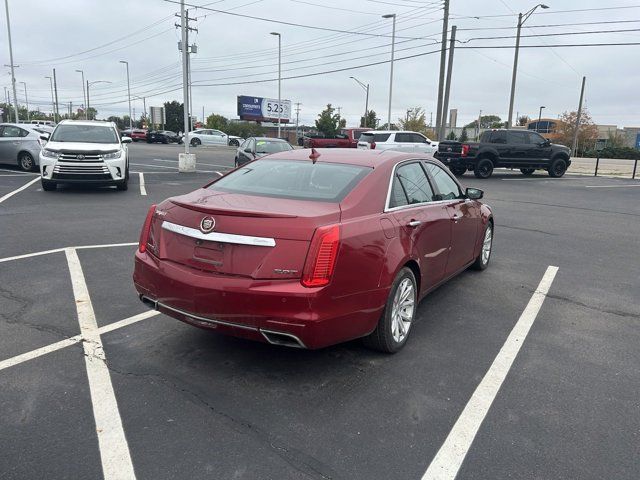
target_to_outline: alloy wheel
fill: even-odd
[[[490,224],[486,228],[482,249],[482,263],[486,265],[488,262],[491,254],[492,242],[492,228]]]
[[[27,153],[25,153],[20,156],[20,167],[25,171],[29,171],[33,170],[34,166],[34,161],[31,155]]]
[[[407,336],[412,323],[415,307],[415,288],[413,282],[408,278],[404,278],[398,286],[393,301],[391,316],[392,317],[391,332],[394,339],[397,343],[401,343]]]

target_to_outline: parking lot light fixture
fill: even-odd
[[[277,108],[278,118],[278,128],[277,137],[280,138],[281,134],[281,34],[277,32],[271,32],[270,34],[278,37],[278,104]]]
[[[95,84],[102,83],[111,83],[113,82],[100,80],[91,82],[87,81],[86,87],[87,101],[86,109],[88,113],[89,107],[89,94],[90,86]]]
[[[118,62],[126,65],[127,81],[128,98],[129,114],[129,128],[132,129],[132,118],[131,99],[130,84],[129,69],[129,65],[128,61],[122,61],[122,60]]]
[[[536,126],[536,132],[539,132],[541,117],[542,109],[547,108],[544,106],[540,106],[539,111],[539,115],[538,122]]]
[[[513,124],[513,112],[516,80],[520,40],[522,24],[534,13],[537,8],[547,9],[550,7],[545,4],[537,4],[524,14],[520,13],[518,15],[518,19],[517,30],[512,77],[509,108],[507,124],[507,128],[511,128]]]
[[[392,102],[393,80],[394,57],[395,49],[395,41],[396,19],[396,14],[386,14],[381,17],[386,19],[393,18],[391,51],[390,72],[389,96],[388,105],[388,129],[391,130],[391,108]]]
[[[85,111],[85,119],[88,119],[87,94],[86,95],[85,84],[84,74],[83,70],[76,70],[77,73],[81,73],[82,77],[83,98],[83,100]]]
[[[357,82],[366,92],[365,110],[363,126],[366,128],[367,126],[368,104],[369,92],[369,84],[365,84],[356,78],[352,76],[350,76],[350,78]]]

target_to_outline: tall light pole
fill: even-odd
[[[27,120],[28,122],[30,121],[29,108],[27,92],[27,89],[26,82],[20,82],[23,86],[24,87],[25,99],[27,116]]]
[[[51,95],[52,107],[52,115],[54,124],[56,120],[55,115],[55,104],[54,95],[53,82],[53,78],[50,76],[46,76],[43,78],[46,78],[50,80]]]
[[[519,51],[521,31],[522,26],[526,21],[535,11],[539,7],[543,9],[550,8],[544,4],[538,4],[525,13],[526,14],[519,13],[518,18],[516,41],[512,77],[509,108],[507,124],[507,128],[510,128],[512,125],[514,101],[517,70]]]
[[[86,90],[85,84],[84,74],[83,70],[75,70],[76,72],[81,73],[82,77],[83,98],[83,100],[85,111],[85,119],[88,119],[88,112]]]
[[[281,34],[277,32],[271,32],[270,34],[278,37],[278,104],[277,108],[278,116],[278,128],[277,137],[280,138],[281,134]]]
[[[15,73],[14,69],[15,67],[13,59],[12,43],[10,25],[9,9],[8,4],[8,0],[5,0],[5,5],[7,26],[8,42],[10,58],[11,79],[13,95],[14,99],[14,107],[15,119],[16,123],[19,122],[19,118],[17,101],[16,86]]]
[[[131,103],[130,82],[129,69],[129,65],[128,61],[122,61],[122,60],[118,63],[122,63],[126,65],[127,81],[128,95],[129,117],[129,128],[132,129],[132,114]]]
[[[544,106],[540,106],[539,111],[539,115],[538,122],[536,126],[536,132],[539,132],[539,130],[541,118],[542,109],[547,108]]]
[[[389,90],[388,113],[388,129],[391,130],[391,110],[392,102],[393,80],[394,57],[395,49],[395,41],[396,19],[396,14],[386,14],[381,17],[386,19],[393,18],[392,35],[391,55],[390,78]]]
[[[102,83],[113,83],[109,81],[103,81],[101,80],[90,82],[87,80],[86,86],[87,102],[86,109],[88,113],[89,108],[90,86],[95,84]]]
[[[369,92],[369,84],[365,84],[356,78],[352,76],[350,76],[350,78],[357,82],[366,92],[365,110],[363,126],[366,128],[367,126],[368,106]]]

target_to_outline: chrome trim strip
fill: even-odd
[[[271,238],[240,235],[217,232],[204,233],[199,230],[165,221],[163,221],[162,228],[179,234],[200,240],[236,244],[251,245],[255,246],[272,247],[276,245],[275,239]]]
[[[303,348],[307,348],[301,340],[296,336],[292,334],[283,332],[274,331],[260,328],[260,332],[265,338],[269,343],[282,346],[287,346],[295,348]],[[266,334],[270,334],[283,336],[288,337],[294,340],[298,345],[298,347],[291,345],[283,343],[278,343],[271,340]]]
[[[258,331],[258,328],[241,324],[233,323],[220,320],[216,320],[192,314],[169,306],[160,302],[156,302],[156,309],[164,308],[175,312],[185,316],[192,319],[206,323],[208,323],[232,327],[248,330],[254,331]],[[148,299],[152,301],[154,300]]]

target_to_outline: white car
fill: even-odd
[[[194,146],[205,145],[228,145],[228,135],[221,131],[213,129],[198,129],[188,133],[189,137],[190,145]]]
[[[128,150],[126,145],[133,140],[128,137],[120,137],[115,122],[62,120],[56,127],[51,135],[43,134],[40,138],[47,141],[41,150],[39,159],[42,188],[46,191],[56,190],[57,184],[69,184],[73,183],[103,185],[115,185],[118,190],[127,190],[129,174]]]
[[[357,148],[364,149],[391,150],[405,152],[411,152],[432,154],[436,152],[438,148],[438,142],[433,141],[419,133],[410,131],[369,131],[361,134],[357,144]]]

